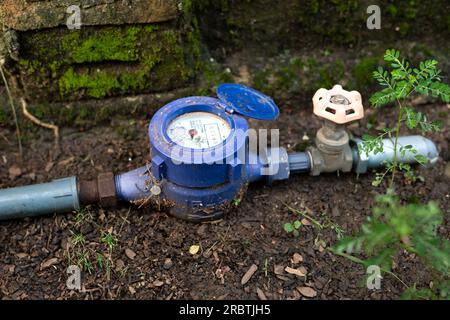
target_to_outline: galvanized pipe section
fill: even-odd
[[[0,220],[37,216],[46,214],[68,212],[79,209],[80,205],[77,188],[77,181],[76,177],[68,177],[47,183],[0,190]]]
[[[429,161],[428,165],[432,165],[437,162],[439,154],[436,145],[430,139],[417,135],[412,136],[407,136],[399,137],[397,147],[397,158],[400,163],[415,163],[414,156],[419,155],[426,157]],[[383,152],[375,154],[372,150],[367,156],[364,151],[360,152],[362,141],[361,139],[353,139],[353,149],[352,147],[354,161],[353,166],[353,170],[357,173],[365,173],[370,169],[380,167],[393,160],[394,156],[395,139],[383,139]],[[408,149],[404,149],[404,154],[402,154],[401,149],[406,146],[412,146],[412,148],[418,152],[415,154]]]

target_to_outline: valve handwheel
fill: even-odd
[[[356,91],[347,91],[343,89],[341,85],[336,85],[330,90],[322,88],[317,91],[313,98],[314,114],[322,118],[324,118],[338,124],[343,124],[364,118],[364,111],[362,103],[362,99],[360,93]]]

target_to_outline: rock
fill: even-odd
[[[125,251],[126,256],[130,259],[132,260],[136,257],[136,253],[130,249],[128,247]]]
[[[9,176],[10,180],[14,180],[18,177],[21,176],[22,172],[21,168],[16,165],[13,165],[9,168],[8,173],[9,171]]]
[[[260,288],[256,288],[257,294],[259,299],[262,300],[267,300],[267,298],[263,291]]]
[[[43,270],[48,268],[58,263],[58,259],[56,258],[52,258],[50,259],[49,259],[41,263],[40,269]]]
[[[315,297],[317,294],[317,293],[313,288],[309,287],[297,287],[297,289],[302,295],[306,297],[311,298]]]
[[[241,280],[241,284],[244,285],[247,283],[257,270],[258,269],[256,265],[254,264],[253,264],[244,275]]]
[[[284,269],[287,273],[294,274],[301,277],[306,276],[306,272],[304,272],[305,270],[304,268],[303,270],[299,268],[300,269],[296,269],[289,267],[287,267]]]
[[[173,263],[171,259],[170,258],[166,258],[164,262],[163,267],[165,270],[169,270],[173,265]]]
[[[302,255],[298,254],[300,253],[296,253],[293,255],[292,262],[295,264],[299,264],[297,263],[303,262],[303,258]]]

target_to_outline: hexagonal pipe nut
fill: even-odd
[[[117,203],[115,180],[114,174],[111,171],[106,173],[99,173],[97,180],[98,186],[99,204],[104,207],[114,207]]]

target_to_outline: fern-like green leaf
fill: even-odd
[[[397,97],[397,93],[394,89],[389,87],[377,92],[371,96],[369,100],[371,104],[375,107],[379,107],[395,101]]]

